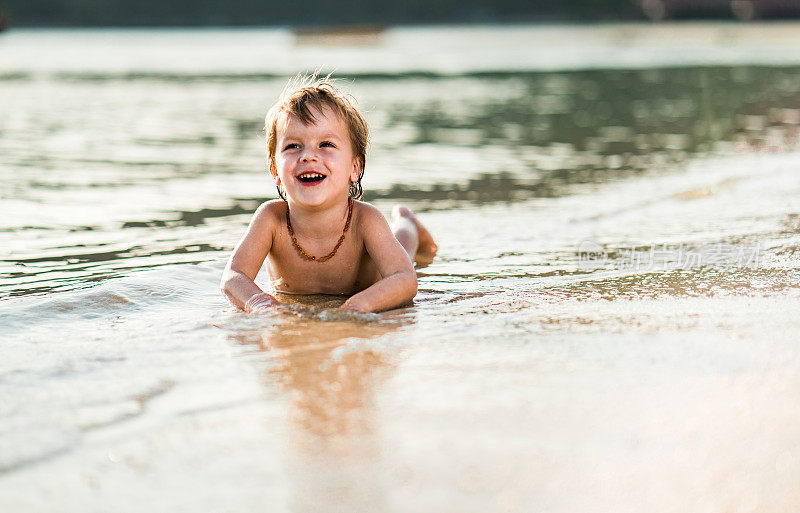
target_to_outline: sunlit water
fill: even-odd
[[[2,177],[0,232],[0,508],[4,511],[479,511],[796,511],[800,504],[800,316],[800,146],[800,81],[795,25],[678,26],[671,42],[637,27],[390,30],[377,47],[297,47],[287,31],[27,32],[0,37],[0,173]],[[262,117],[290,74],[322,64],[337,68],[367,114],[373,134],[364,184],[367,198],[386,213],[399,201],[416,209],[442,248],[434,264],[419,270],[420,290],[414,305],[383,314],[349,315],[336,310],[340,297],[286,297],[287,313],[269,317],[234,313],[217,290],[224,262],[259,202],[276,195],[264,168]],[[570,43],[542,63],[530,57],[528,49],[557,35]],[[418,38],[438,35],[445,41],[425,60]],[[252,62],[258,49],[281,60]]]

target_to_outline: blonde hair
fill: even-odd
[[[278,100],[269,110],[265,118],[266,143],[269,169],[273,177],[277,176],[276,153],[278,134],[278,122],[283,117],[294,116],[306,126],[316,121],[312,108],[320,113],[327,106],[346,124],[353,153],[360,169],[359,177],[356,182],[351,182],[349,196],[359,200],[363,192],[361,181],[364,173],[369,132],[366,121],[349,97],[343,94],[334,86],[330,76],[319,78],[316,74],[296,77],[289,82]],[[282,199],[286,199],[281,186],[277,186],[278,192]]]

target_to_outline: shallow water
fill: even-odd
[[[737,511],[795,511],[800,503],[798,308],[800,273],[800,147],[800,71],[786,54],[798,42],[786,35],[787,24],[767,27],[780,44],[756,38],[760,25],[680,26],[645,68],[649,47],[639,27],[557,28],[572,43],[571,60],[555,71],[551,63],[504,56],[492,68],[470,68],[476,29],[440,29],[447,42],[425,72],[406,50],[421,29],[396,30],[378,48],[292,49],[308,62],[325,53],[355,81],[347,85],[367,113],[373,135],[364,184],[367,198],[387,213],[396,201],[412,206],[435,235],[441,250],[434,264],[419,270],[420,292],[413,306],[375,316],[337,312],[338,296],[286,297],[288,313],[273,318],[232,312],[216,289],[224,262],[259,202],[276,195],[265,172],[260,119],[295,67],[223,59],[262,48],[294,48],[288,32],[224,31],[212,35],[220,54],[187,62],[204,32],[36,32],[9,35],[0,45],[10,57],[2,63],[0,135],[3,214],[0,224],[0,505],[4,511],[140,511],[142,504],[155,511]],[[492,27],[479,29],[499,49],[513,36],[530,47],[553,34],[553,27],[517,27],[510,33]],[[90,49],[96,59],[24,60],[43,47]],[[701,54],[680,57],[699,34],[713,35]],[[155,57],[135,53],[133,40],[167,50]],[[729,42],[738,44],[739,61],[730,62]]]

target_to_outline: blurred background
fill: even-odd
[[[800,15],[800,2],[789,0],[573,0],[568,1],[546,0],[410,0],[403,2],[356,0],[341,0],[334,4],[321,0],[309,0],[302,3],[302,10],[275,0],[233,0],[226,2],[183,0],[164,2],[153,0],[134,2],[122,0],[3,0],[0,5],[8,22],[18,26],[238,26],[322,26],[343,24],[500,23],[575,21],[586,22],[632,20],[647,18],[658,20],[673,18],[737,18],[745,20],[760,18],[776,18]]]

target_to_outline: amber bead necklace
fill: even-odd
[[[321,257],[317,257],[309,254],[301,247],[296,238],[290,221],[288,201],[287,204],[287,211],[286,215],[288,232],[295,247],[304,258],[311,261],[324,262],[328,260],[334,256],[343,242],[351,221],[353,201],[352,198],[348,198],[348,210],[347,219],[341,236],[332,251],[328,254]]]

